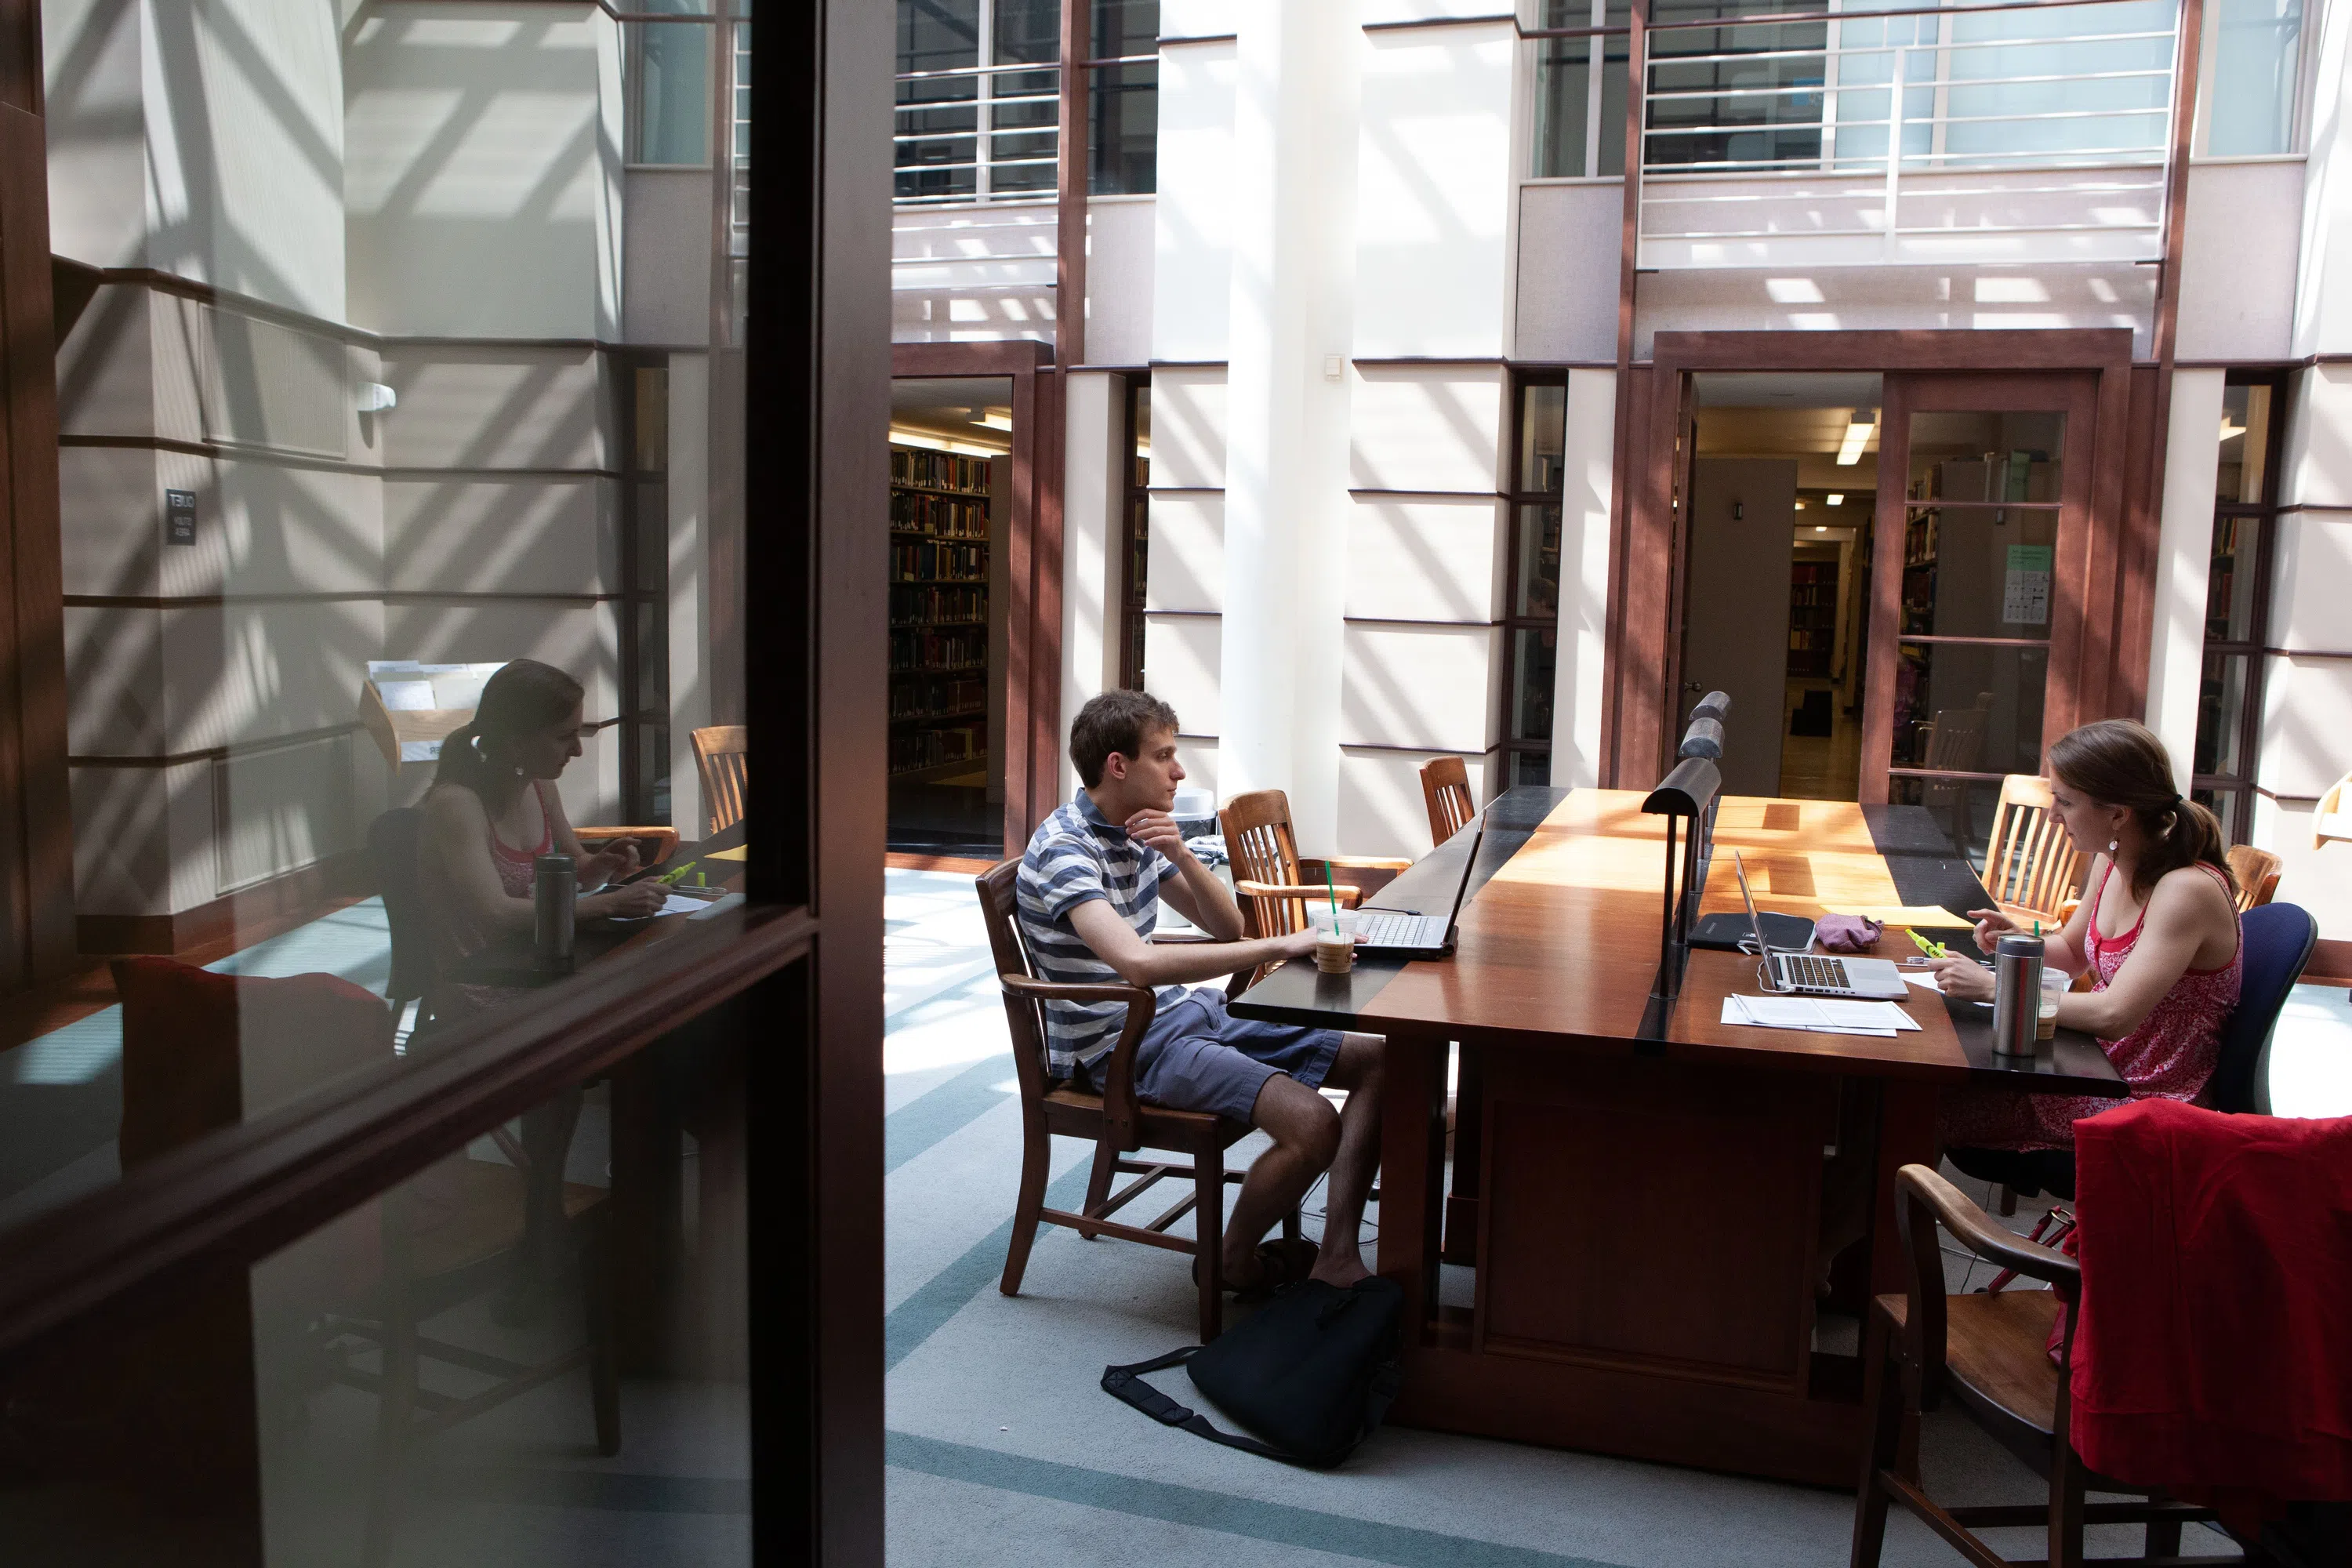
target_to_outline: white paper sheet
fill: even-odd
[[[1888,1037],[1904,1031],[1920,1030],[1923,1026],[1893,1003],[1799,996],[1779,997],[1732,994],[1725,997],[1722,1021],[1727,1024]]]

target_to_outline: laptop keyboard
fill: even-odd
[[[1359,926],[1368,944],[1378,946],[1435,946],[1441,936],[1431,934],[1428,928],[1433,923],[1430,917],[1402,914],[1367,914]]]
[[[1784,983],[1792,988],[1826,991],[1847,992],[1852,989],[1841,960],[1809,954],[1778,954]]]

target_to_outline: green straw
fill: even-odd
[[[1329,896],[1333,927],[1335,931],[1339,928],[1338,915],[1339,911],[1336,901],[1336,888],[1328,860],[1324,861],[1328,891]]]

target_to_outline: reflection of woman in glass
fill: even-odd
[[[572,858],[583,895],[576,907],[581,917],[651,915],[663,903],[662,889],[649,881],[594,892],[637,868],[635,848],[625,843],[596,855],[586,854],[566,818],[560,793],[548,786],[582,751],[583,689],[567,674],[543,663],[522,658],[503,666],[485,684],[473,722],[445,739],[434,784],[424,799],[419,873],[436,965],[446,968],[490,946],[527,943],[532,930],[534,859],[558,852]],[[436,993],[433,1015],[440,1024],[502,999],[496,988],[445,984]]]
[[[2176,793],[2168,757],[2158,737],[2137,722],[2113,719],[2084,726],[2059,739],[2049,752],[2054,812],[2078,849],[2094,857],[2088,893],[2062,931],[2045,934],[2045,963],[2073,973],[2095,971],[2094,988],[2062,998],[2059,1025],[2094,1035],[2137,1099],[2158,1096],[2192,1102],[2201,1098],[2218,1060],[2221,1028],[2239,998],[2242,976],[2241,931],[2220,826],[2210,812]],[[1939,1131],[1946,1146],[2017,1150],[2071,1148],[2072,1122],[2128,1100],[2021,1094],[1972,1088],[1945,1098]],[[1993,995],[1992,972],[1970,959],[1954,954],[1937,963],[1938,979],[1947,994],[1988,1002]],[[1978,944],[1989,952],[2015,922],[1990,910],[1975,911]]]

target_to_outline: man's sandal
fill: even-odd
[[[1317,1243],[1299,1238],[1287,1240],[1278,1239],[1262,1242],[1255,1251],[1261,1268],[1259,1278],[1244,1287],[1229,1284],[1224,1288],[1239,1304],[1264,1300],[1286,1286],[1306,1279],[1311,1271],[1319,1250]],[[1199,1258],[1193,1258],[1192,1275],[1195,1285],[1199,1283]]]

